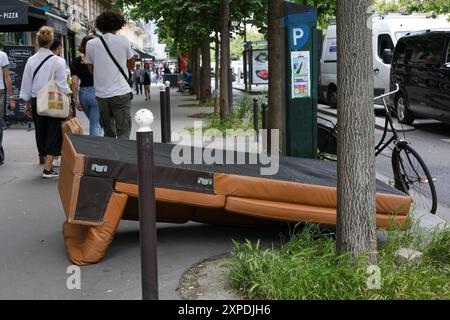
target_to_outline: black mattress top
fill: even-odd
[[[223,173],[308,184],[335,187],[337,182],[336,169],[336,163],[329,161],[284,157],[280,157],[279,170],[277,175],[261,176],[261,167],[268,167],[261,164],[248,164],[243,165],[237,164],[214,165],[200,164],[175,164],[172,160],[171,156],[174,145],[154,143],[155,183],[157,187],[164,187],[196,192],[214,193],[213,178],[215,173]],[[136,141],[97,137],[73,135],[68,135],[77,153],[85,155],[86,159],[84,175],[88,176],[113,178],[117,181],[128,183],[137,183],[137,146]],[[403,193],[378,180],[377,181],[377,192],[389,194],[403,195]],[[204,152],[202,150],[191,147],[186,147],[190,152],[191,163],[194,163],[193,159],[196,151]],[[245,157],[247,164],[250,157],[249,153],[233,153],[236,160],[238,155]]]

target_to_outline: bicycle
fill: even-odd
[[[374,98],[375,101],[382,100],[385,111],[385,123],[382,137],[375,148],[375,154],[378,158],[388,147],[392,150],[391,162],[394,178],[393,186],[411,197],[415,206],[428,211],[434,215],[437,211],[437,199],[436,190],[433,179],[425,163],[418,153],[411,147],[404,133],[402,138],[394,126],[392,114],[396,112],[386,104],[386,98],[401,91],[397,83],[396,90]],[[323,160],[337,161],[337,125],[325,118],[319,117],[319,119],[332,124],[331,127],[318,122],[318,136],[319,158]],[[392,132],[392,137],[387,140],[388,131],[389,127]]]

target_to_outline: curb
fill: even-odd
[[[252,91],[246,90],[242,88],[237,87],[233,87],[233,91],[234,90],[240,91],[246,93],[250,95],[259,95],[266,94],[269,92],[265,91]]]

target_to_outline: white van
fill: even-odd
[[[450,29],[450,23],[446,17],[433,18],[427,15],[421,14],[406,15],[394,14],[382,15],[376,14],[373,18],[373,59],[375,97],[389,91],[390,87],[390,69],[393,52],[398,40],[410,32],[425,30],[444,29]],[[336,108],[337,104],[337,47],[336,26],[333,25],[328,28],[324,41],[320,67],[321,72],[320,77],[320,98],[326,100],[331,107]]]

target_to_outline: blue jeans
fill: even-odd
[[[143,90],[143,85],[140,81],[136,80],[135,81],[135,86],[136,94],[142,94]]]
[[[101,128],[99,118],[100,117],[99,112],[99,108],[97,100],[95,95],[95,91],[94,87],[80,87],[79,94],[79,101],[83,109],[90,122],[90,136],[100,136],[101,132]]]

